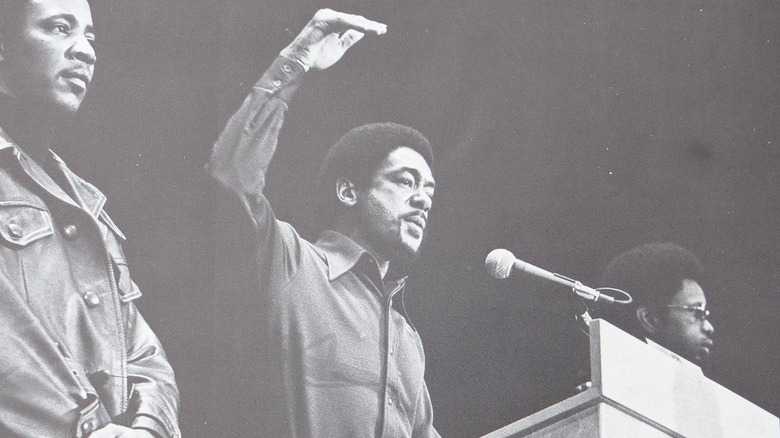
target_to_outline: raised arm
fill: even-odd
[[[367,33],[380,35],[386,32],[386,26],[357,15],[346,14],[326,9],[317,12],[295,39],[281,52],[279,57],[258,81],[237,112],[232,116],[215,144],[208,167],[214,178],[227,187],[241,195],[260,196],[265,184],[265,175],[276,147],[279,132],[284,121],[284,112],[304,73],[309,70],[324,70],[337,62],[347,50]]]

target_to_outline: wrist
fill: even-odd
[[[294,42],[278,53],[279,55],[293,62],[295,62],[303,68],[305,73],[310,70],[312,62],[307,55],[310,53],[308,50],[301,48]]]

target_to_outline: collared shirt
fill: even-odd
[[[402,298],[405,279],[383,280],[377,262],[362,248],[346,236],[333,231],[324,232],[315,245],[300,237],[291,225],[276,219],[263,192],[265,174],[275,149],[289,99],[304,73],[299,65],[280,56],[257,83],[241,107],[232,117],[215,145],[209,166],[212,175],[228,189],[238,194],[252,221],[255,254],[249,269],[256,270],[256,286],[260,293],[256,302],[259,328],[254,337],[258,354],[248,356],[258,360],[255,386],[257,394],[256,436],[323,437],[421,437],[438,436],[432,425],[432,410],[429,394],[423,378],[425,362],[421,340],[403,309]]]

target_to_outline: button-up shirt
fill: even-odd
[[[402,299],[405,279],[383,279],[378,264],[367,251],[346,236],[333,231],[325,231],[315,245],[299,236],[291,225],[276,219],[263,191],[266,171],[274,152],[288,102],[303,74],[301,66],[280,56],[258,82],[241,107],[232,117],[215,145],[209,167],[212,174],[220,183],[238,195],[252,222],[255,255],[248,268],[256,271],[258,330],[255,335],[257,354],[241,355],[257,361],[257,410],[254,436],[325,437],[421,437],[438,436],[432,425],[431,401],[423,378],[425,361],[421,340],[403,308]]]

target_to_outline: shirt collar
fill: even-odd
[[[321,250],[326,259],[328,267],[328,277],[331,282],[354,267],[359,261],[364,254],[369,256],[366,250],[364,249],[348,237],[338,232],[331,230],[324,230],[314,246]]]
[[[327,276],[331,281],[339,277],[356,266],[363,259],[378,270],[378,266],[376,261],[372,255],[349,237],[334,230],[324,230],[321,234],[315,245],[323,254],[327,261],[329,271]],[[385,278],[386,283],[390,281],[403,284],[406,280],[406,276],[401,277]]]
[[[328,267],[328,280],[332,281],[354,268],[363,260],[363,263],[370,263],[378,274],[378,267],[373,257],[363,248],[347,236],[332,230],[324,230],[315,244],[325,257]],[[383,283],[392,290],[391,295],[398,293],[399,299],[394,301],[398,306],[397,310],[402,314],[411,328],[416,331],[406,311],[403,296],[407,276],[384,280],[391,283]]]

